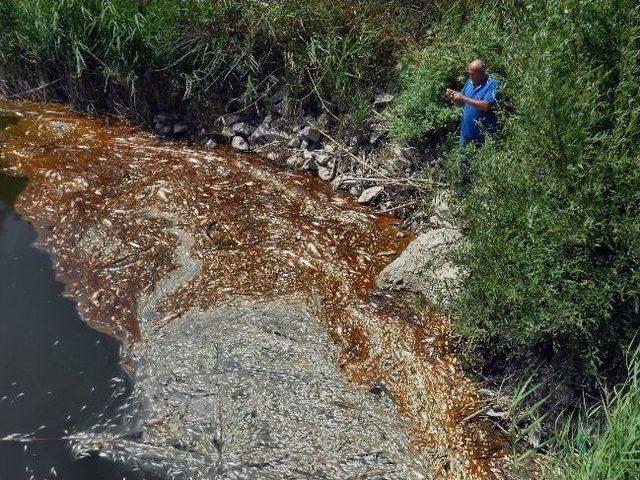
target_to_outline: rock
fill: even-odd
[[[290,148],[298,148],[301,146],[301,142],[299,138],[298,137],[294,137],[287,143],[287,147]]]
[[[306,139],[303,139],[300,144],[300,148],[307,150],[311,148],[312,144],[313,143]]]
[[[401,255],[383,270],[376,279],[376,284],[380,289],[403,290],[422,293],[432,304],[442,307],[447,305],[458,284],[461,272],[446,259],[446,254],[451,247],[462,238],[460,231],[453,228],[441,228],[428,231],[421,235],[410,244]]]
[[[319,166],[327,166],[328,163],[331,157],[328,154],[324,153],[319,153],[319,152],[314,154],[314,158]]]
[[[273,118],[271,114],[268,114],[262,121],[260,124],[260,126],[267,128],[271,126]]]
[[[332,169],[323,166],[319,166],[317,167],[318,173],[318,175],[322,180],[329,181],[332,179],[333,175]]]
[[[382,94],[376,95],[374,102],[374,107],[377,108],[384,108],[388,106],[392,101],[394,98],[393,94],[386,93]]]
[[[305,159],[302,168],[306,170],[311,172],[315,172],[318,170],[318,166],[313,155],[309,155],[309,156],[305,155]]]
[[[360,196],[363,191],[363,188],[359,185],[352,185],[349,189],[349,194],[350,194],[354,196]]]
[[[254,126],[246,122],[239,122],[232,125],[231,129],[235,134],[240,135],[246,138],[250,137],[256,129]]]
[[[206,147],[212,149],[217,147],[217,143],[211,139],[209,139],[205,144]]]
[[[284,142],[288,140],[288,137],[283,133],[273,128],[265,127],[261,125],[252,133],[250,137],[251,141],[278,142]]]
[[[372,202],[384,189],[382,186],[376,186],[367,189],[363,191],[357,201],[360,203],[365,204]]]
[[[290,157],[286,160],[286,162],[287,166],[298,169],[302,167],[305,161],[303,157],[299,155],[294,155]]]
[[[224,127],[221,133],[221,135],[227,138],[228,139],[233,137],[236,135],[235,132],[230,128],[232,127]]]
[[[306,126],[300,133],[303,137],[310,141],[314,143],[316,143],[320,141],[322,137],[322,133],[317,129],[316,128],[311,126]]]
[[[182,123],[178,123],[173,125],[173,134],[176,135],[181,135],[187,133],[188,129],[187,125]]]
[[[172,133],[173,129],[171,125],[165,125],[161,128],[160,132],[163,134],[168,135]]]
[[[248,143],[243,137],[239,136],[235,136],[232,140],[232,147],[235,149],[243,151],[247,151],[249,149],[249,145]]]
[[[238,123],[241,119],[240,115],[232,113],[224,115],[223,114],[220,118],[221,123],[225,127],[229,127],[236,123]]]
[[[279,160],[279,157],[277,153],[275,152],[269,152],[267,155],[267,159],[271,161],[275,161]]]

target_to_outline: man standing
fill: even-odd
[[[485,134],[494,134],[497,127],[497,119],[494,110],[497,99],[499,82],[494,78],[489,76],[486,72],[485,66],[482,60],[476,59],[470,63],[467,70],[469,78],[460,92],[447,88],[447,94],[453,103],[463,105],[463,109],[460,138],[461,147],[473,142],[480,143],[484,140]]]

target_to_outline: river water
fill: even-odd
[[[75,303],[62,295],[64,286],[56,279],[49,255],[33,246],[38,236],[32,225],[15,212],[12,205],[27,183],[27,179],[0,174],[0,480],[59,478],[72,480],[138,478],[135,474],[96,455],[80,459],[73,458],[67,438],[84,431],[121,431],[120,419],[131,391],[131,384],[120,364],[120,343],[112,337],[92,329],[80,319]]]
[[[0,106],[18,112],[24,119],[0,133],[4,163],[0,169],[13,176],[2,209],[2,312],[21,312],[2,317],[2,381],[8,397],[0,405],[0,437],[13,434],[33,435],[27,444],[10,439],[0,444],[1,467],[0,479],[30,478],[22,457],[39,449],[31,467],[52,478],[51,467],[68,472],[61,478],[136,478],[92,453],[99,451],[129,468],[151,466],[162,478],[208,478],[367,478],[363,471],[379,472],[369,478],[423,478],[498,479],[505,456],[505,442],[490,423],[475,415],[479,402],[476,383],[467,377],[456,359],[448,319],[435,311],[413,309],[407,300],[375,289],[374,278],[412,239],[399,229],[395,218],[374,213],[316,179],[275,168],[257,156],[158,139],[132,125],[111,119],[83,116],[59,105],[0,102]],[[73,462],[66,440],[43,442],[66,437],[88,458]],[[130,393],[142,410],[130,411]],[[124,343],[126,352],[122,359],[115,337]],[[131,386],[122,368],[136,376]]]

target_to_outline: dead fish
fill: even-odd
[[[320,258],[321,256],[321,254],[317,247],[316,247],[314,243],[310,242],[308,243],[307,244],[307,248],[314,257]]]
[[[310,262],[307,260],[303,258],[299,258],[299,262],[311,269],[314,270],[318,270],[318,268]]]
[[[164,324],[180,316],[182,312],[171,312],[159,320],[158,319],[158,323],[163,324]]]

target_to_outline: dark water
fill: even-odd
[[[11,206],[27,181],[0,173],[0,480],[43,479],[88,480],[137,479],[143,477],[125,471],[97,456],[74,460],[65,437],[81,432],[123,432],[131,386],[119,363],[119,343],[110,337],[90,329],[80,318],[73,302],[62,296],[63,286],[55,280],[51,259],[48,255],[32,246],[37,236],[32,226],[15,213]]]

